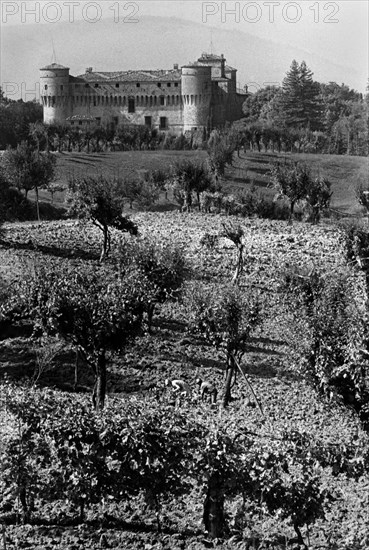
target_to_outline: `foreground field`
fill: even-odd
[[[241,378],[233,391],[234,398],[228,410],[220,414],[218,406],[200,402],[196,393],[179,405],[164,385],[165,378],[184,378],[194,390],[197,376],[212,380],[221,391],[224,375],[224,355],[187,331],[186,296],[200,285],[216,286],[231,279],[235,266],[236,252],[232,242],[222,237],[213,249],[205,248],[200,241],[205,234],[220,234],[225,217],[217,215],[185,214],[174,213],[138,213],[133,216],[141,234],[153,237],[158,242],[176,242],[185,252],[191,271],[182,302],[164,304],[155,319],[152,333],[138,338],[134,346],[110,362],[108,386],[109,399],[107,415],[129,403],[148,406],[157,402],[173,407],[173,412],[180,406],[189,418],[202,418],[211,424],[238,425],[272,449],[287,431],[302,434],[310,441],[316,441],[323,446],[342,449],[342,457],[352,444],[369,452],[369,442],[354,412],[338,403],[320,398],[302,378],[295,365],[289,344],[294,328],[280,298],[279,288],[282,275],[288,265],[320,266],[332,272],[344,263],[340,233],[334,226],[313,226],[301,223],[290,226],[283,222],[259,220],[241,220],[245,233],[246,263],[240,286],[257,293],[263,304],[264,323],[253,335],[242,365],[263,408],[264,415],[255,407],[248,387]],[[53,509],[42,505],[37,512],[38,524],[17,527],[5,513],[7,548],[67,549],[100,548],[103,533],[108,547],[152,550],[185,548],[198,550],[214,544],[204,539],[201,515],[203,495],[194,489],[189,495],[163,503],[164,530],[156,534],[155,515],[146,511],[139,499],[117,507],[105,502],[89,509],[86,523],[75,527],[68,502],[61,502]],[[67,221],[36,224],[7,224],[6,235],[0,247],[1,274],[9,285],[19,273],[25,273],[43,258],[57,265],[68,261],[77,268],[83,262],[97,263],[101,237],[92,226]],[[369,547],[368,474],[363,474],[352,480],[331,464],[322,469],[321,487],[329,489],[333,496],[324,520],[320,519],[303,534],[311,549],[363,550]],[[242,537],[234,525],[233,539],[219,544],[218,548],[262,549],[303,548],[287,544],[294,535],[290,522],[265,513],[245,520]],[[0,343],[0,375],[27,384],[35,369],[36,349],[33,341],[18,327],[13,334],[3,334]],[[37,384],[69,394],[89,406],[92,376],[87,368],[80,373],[79,394],[72,393],[74,360],[73,352],[66,345],[40,377]],[[229,501],[227,511],[233,523],[237,502]],[[9,421],[3,416],[0,431],[6,433]],[[120,236],[114,232],[112,257]]]

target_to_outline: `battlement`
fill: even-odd
[[[223,125],[242,116],[242,97],[236,90],[236,69],[228,66],[223,55],[203,53],[197,60],[181,67],[176,64],[170,69],[123,70],[110,72],[96,70],[88,66],[83,74],[76,76],[69,75],[69,68],[55,62],[40,69],[41,101],[44,108],[44,123],[79,124],[87,124],[120,125],[130,124],[144,125],[164,131],[179,133],[200,128],[210,129],[216,125]]]

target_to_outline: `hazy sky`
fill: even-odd
[[[209,50],[219,53],[217,46],[216,28],[234,29],[279,43],[284,43],[312,52],[343,66],[355,67],[361,77],[360,82],[366,82],[368,77],[368,53],[369,49],[368,32],[369,2],[365,0],[348,0],[342,1],[308,0],[286,1],[282,0],[232,1],[168,0],[137,0],[133,2],[120,0],[97,0],[20,1],[1,0],[1,26],[38,23],[50,26],[50,32],[57,21],[69,21],[71,25],[75,21],[84,19],[91,23],[100,18],[110,19],[112,24],[120,25],[123,33],[127,25],[136,25],[139,32],[140,18],[146,16],[165,16],[187,19],[198,23],[202,23]],[[1,58],[7,55],[6,46],[1,49]]]

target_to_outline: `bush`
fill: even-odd
[[[10,421],[0,449],[0,507],[22,512],[23,522],[29,522],[33,512],[42,510],[42,506],[48,503],[68,502],[83,521],[87,508],[96,503],[129,501],[132,508],[136,504],[132,497],[142,494],[150,508],[155,510],[159,529],[161,501],[171,499],[175,507],[179,496],[201,489],[203,493],[203,520],[209,536],[215,538],[229,534],[224,502],[241,495],[253,519],[266,512],[290,519],[301,539],[300,527],[311,523],[324,515],[324,505],[330,495],[320,484],[320,461],[326,461],[327,455],[323,448],[317,453],[312,445],[301,445],[303,434],[286,432],[283,438],[274,438],[264,442],[248,433],[247,429],[233,419],[218,420],[215,427],[212,420],[202,416],[195,417],[191,408],[174,408],[162,400],[150,399],[112,402],[101,415],[97,415],[80,395],[69,396],[55,391],[16,387],[6,382],[1,385],[1,404]]]
[[[100,261],[102,262],[107,256],[110,250],[111,241],[110,232],[110,228],[113,227],[121,231],[126,231],[133,235],[137,235],[138,229],[136,225],[129,219],[122,215],[123,201],[120,182],[100,177],[87,177],[79,179],[74,179],[69,182],[69,189],[66,199],[69,206],[69,214],[74,215],[83,220],[88,219],[101,230],[103,237]]]
[[[361,351],[366,349],[367,335],[366,325],[368,316],[365,307],[366,294],[364,282],[348,268],[335,266],[334,272],[323,272],[314,267],[312,269],[297,267],[289,268],[284,274],[284,288],[287,292],[288,306],[293,313],[295,332],[291,337],[291,341],[301,374],[325,395],[339,394],[348,404],[361,403],[366,394],[366,378],[369,366]]]
[[[339,227],[341,231],[345,254],[348,261],[357,266],[365,272],[368,280],[369,272],[369,233],[367,225],[359,220],[354,222],[341,223]]]
[[[241,289],[232,283],[218,288],[191,288],[187,298],[187,316],[190,331],[201,336],[208,342],[224,354],[226,373],[223,395],[223,407],[227,407],[231,399],[231,388],[236,377],[239,366],[239,362],[247,351],[247,346],[253,329],[261,324],[261,305],[258,296],[247,289]]]
[[[143,299],[144,307],[147,314],[148,330],[151,330],[153,316],[157,305],[169,300],[178,298],[183,283],[187,275],[188,267],[183,249],[179,246],[166,244],[159,244],[148,238],[135,239],[135,242],[126,242],[121,244],[117,257],[118,266],[121,273],[130,273],[133,269],[137,273],[137,277],[142,279],[145,283],[147,290],[146,295]]]

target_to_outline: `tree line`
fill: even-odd
[[[234,130],[239,133],[238,146],[251,147],[252,149],[331,154],[368,155],[368,116],[369,94],[364,95],[343,84],[339,85],[335,82],[319,83],[313,79],[313,73],[303,60],[300,64],[294,60],[283,81],[282,86],[267,86],[248,96],[243,106],[244,118],[233,124]],[[87,128],[65,124],[42,125],[42,107],[35,102],[11,101],[0,91],[0,148],[12,147],[29,138],[28,125],[32,123],[31,135],[38,140],[42,149],[57,151],[77,151],[98,152],[106,150],[186,149],[207,148],[210,135],[206,130],[177,136],[141,125],[133,126],[106,126],[92,125]]]
[[[300,64],[294,60],[281,86],[266,86],[248,97],[243,106],[245,117],[236,124],[251,147],[258,150],[265,149],[302,152],[357,155],[368,156],[368,118],[369,92],[364,96],[346,85],[333,82],[321,83],[313,80],[313,74],[304,61]]]

